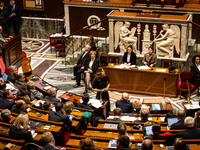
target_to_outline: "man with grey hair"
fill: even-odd
[[[180,129],[186,129],[185,125],[184,124],[184,120],[186,116],[186,114],[185,110],[181,109],[180,108],[177,112],[177,114],[178,122],[175,123],[171,125],[170,129],[177,129],[175,130]]]
[[[193,118],[189,116],[185,118],[184,123],[185,125],[187,130],[178,132],[178,135],[182,135],[180,136],[184,139],[200,139],[200,130],[195,128],[194,127],[195,122],[194,118]]]
[[[160,109],[161,110],[154,110],[153,113],[156,114],[167,114],[168,112],[172,112],[172,110],[167,110],[167,106],[168,106],[167,102],[164,100],[163,100],[159,103]]]
[[[11,123],[11,114],[10,110],[6,109],[5,109],[1,112],[1,116],[5,123]]]
[[[133,112],[133,103],[131,102],[129,102],[129,94],[127,93],[123,93],[122,95],[122,99],[118,101],[116,101],[116,107],[122,108],[121,109],[123,114],[124,113],[129,113]]]
[[[17,79],[18,70],[17,72],[17,66],[13,65],[11,66],[10,67],[10,74],[8,76],[7,80],[9,80],[11,82],[15,84],[15,82]]]
[[[60,102],[61,101],[56,98],[57,93],[56,88],[53,87],[48,90],[48,94],[49,95],[45,96],[45,99],[56,102]]]
[[[80,86],[81,75],[84,71],[84,67],[87,61],[89,61],[90,57],[90,52],[91,46],[88,44],[87,44],[84,49],[84,52],[83,53],[77,62],[73,67],[74,67],[74,74],[76,81],[76,85],[74,86],[75,88]]]

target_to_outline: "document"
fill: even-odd
[[[118,124],[115,124],[105,123],[103,128],[116,129],[117,129]]]
[[[114,116],[108,116],[107,119],[114,119]]]
[[[141,66],[137,68],[139,69],[151,69],[146,65],[145,66]]]
[[[188,109],[193,109],[190,104],[185,104],[187,105],[183,105]]]
[[[123,121],[130,121],[130,117],[128,116],[122,116],[121,119]]]
[[[93,107],[97,108],[97,109],[101,107],[102,105],[100,102],[100,100],[93,98],[89,100],[88,104],[91,103]]]
[[[166,72],[166,69],[156,69],[156,72]]]

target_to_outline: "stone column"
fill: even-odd
[[[189,23],[189,28],[188,26],[189,30],[188,28],[189,35],[188,33],[188,39],[192,39],[192,23]],[[192,14],[188,14],[188,15],[192,15],[190,16],[190,20],[188,21],[192,21],[193,19],[193,15]]]
[[[188,42],[187,29],[188,28],[187,24],[181,24],[181,45],[180,43],[181,47],[180,58],[185,58],[186,56]]]
[[[70,19],[69,14],[70,16],[69,11],[69,6],[67,5],[64,6],[65,15],[65,19],[66,31],[66,35],[70,35],[70,20],[69,17]]]
[[[109,20],[109,52],[113,53],[114,51],[114,24],[113,19],[109,19],[108,22]]]

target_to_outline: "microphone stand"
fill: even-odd
[[[188,97],[188,104],[190,104],[190,91],[188,82],[188,78],[186,76],[186,80],[188,91],[189,96]]]
[[[164,101],[165,99],[165,86],[166,78],[164,78]]]

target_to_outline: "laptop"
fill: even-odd
[[[167,118],[168,127],[171,127],[171,125],[178,122],[178,119],[176,118]]]
[[[4,73],[2,79],[3,77],[3,79],[6,83],[8,76],[6,73]]]
[[[152,125],[150,126],[144,126],[144,136],[154,135],[153,134],[152,129]]]

